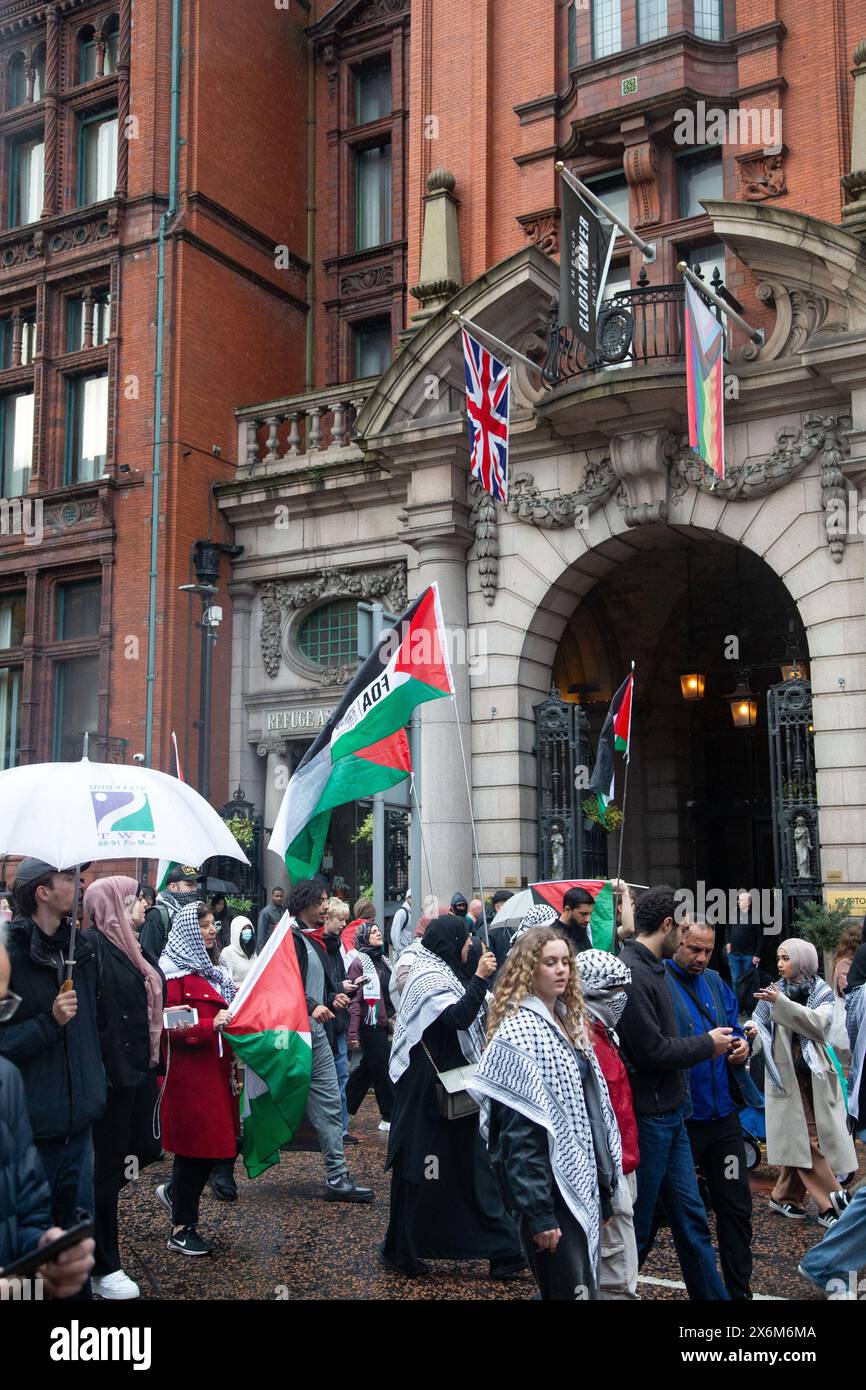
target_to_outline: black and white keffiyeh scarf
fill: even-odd
[[[467,1089],[480,1105],[481,1134],[488,1140],[491,1101],[502,1103],[547,1130],[551,1167],[558,1189],[586,1236],[592,1266],[597,1272],[600,1246],[599,1178],[592,1132],[575,1046],[562,1033],[541,1001],[532,996],[525,998],[516,1013],[504,1019],[493,1036]],[[594,1074],[605,1127],[605,1137],[615,1184],[622,1176],[621,1138],[604,1079],[593,1050],[589,1044],[581,1052]]]
[[[631,982],[631,970],[617,957],[606,951],[591,949],[577,954],[576,964],[586,1008],[592,1018],[601,1023],[618,1043],[616,1029],[628,1001],[625,989]]]
[[[753,1012],[752,1018],[761,1039],[767,1073],[774,1088],[782,1094],[786,1094],[774,1055],[774,1044],[777,1025],[774,1020],[772,1006],[767,1000],[760,1000]],[[832,1009],[834,998],[832,990],[828,984],[817,975],[808,982],[809,988],[805,1008],[814,1009],[827,1005]],[[793,1031],[798,1040],[803,1058],[810,1071],[817,1076],[823,1076],[824,1069],[813,1040]],[[780,979],[774,983],[781,994],[789,995],[790,987],[787,981]]]
[[[389,1070],[391,1081],[396,1083],[408,1067],[411,1050],[421,1039],[425,1031],[447,1008],[463,999],[467,987],[440,957],[421,946],[401,997],[392,1046]],[[484,1011],[483,1007],[468,1029],[458,1031],[458,1040],[467,1064],[479,1061],[485,1043]]]
[[[213,963],[206,951],[199,924],[196,904],[187,905],[177,914],[170,931],[165,950],[159,960],[159,967],[167,980],[189,974],[196,974],[206,979],[229,1005],[236,994],[236,986],[229,971]]]
[[[866,985],[859,985],[845,997],[846,1023],[851,1049],[848,1095],[848,1106],[849,1112],[861,1126],[866,1125],[866,1115],[859,1115],[859,1097],[866,1059]]]

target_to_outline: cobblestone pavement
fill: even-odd
[[[201,1207],[200,1231],[216,1245],[211,1258],[190,1259],[167,1249],[168,1217],[154,1195],[156,1186],[170,1175],[170,1159],[149,1168],[123,1194],[119,1203],[123,1268],[141,1285],[143,1299],[184,1300],[366,1299],[487,1301],[532,1299],[534,1286],[529,1278],[506,1284],[489,1282],[486,1262],[433,1262],[431,1277],[412,1281],[381,1269],[377,1253],[387,1223],[389,1179],[383,1170],[388,1135],[377,1131],[378,1115],[372,1096],[367,1098],[354,1126],[364,1142],[347,1150],[352,1177],[376,1190],[376,1201],[368,1207],[324,1202],[321,1158],[315,1153],[285,1153],[279,1166],[251,1183],[238,1162],[239,1201],[234,1205],[217,1202],[207,1189]],[[822,1295],[797,1275],[797,1263],[823,1233],[814,1218],[794,1223],[771,1213],[767,1202],[775,1174],[764,1166],[753,1173],[755,1270],[753,1284],[756,1295],[780,1299],[821,1300]],[[669,1235],[663,1230],[642,1272],[642,1299],[685,1300],[680,1271]],[[866,1163],[861,1162],[861,1177],[866,1175]]]

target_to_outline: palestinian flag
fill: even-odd
[[[593,948],[608,951],[613,951],[615,920],[615,908],[612,886],[609,880],[544,881],[530,886],[534,900],[539,903],[546,903],[561,913],[565,893],[572,888],[583,888],[592,895],[594,902],[590,923],[590,929]]]
[[[288,784],[268,847],[283,858],[292,881],[311,876],[318,870],[328,830],[332,808],[392,787],[411,772],[405,727],[417,705],[453,694],[454,689],[446,652],[437,584],[433,584],[410,606],[396,625],[383,633],[378,644],[356,674],[325,728],[311,745]]]
[[[624,752],[627,761],[629,756],[634,677],[632,663],[632,670],[613,698],[599,740],[595,767],[589,783],[589,790],[596,793],[600,817],[604,817],[607,807],[614,797],[615,785],[615,750]]]
[[[273,931],[265,947],[232,1001],[224,1034],[246,1069],[242,1100],[243,1156],[248,1176],[253,1179],[280,1161],[280,1146],[291,1142],[306,1108],[312,1069],[311,1035],[304,990],[291,931],[291,917],[286,913]]]

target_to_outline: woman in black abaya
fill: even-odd
[[[473,942],[465,920],[450,914],[434,919],[425,930],[422,946],[402,996],[391,1057],[390,1073],[395,1089],[387,1164],[392,1174],[390,1220],[381,1254],[385,1265],[409,1276],[428,1273],[422,1258],[490,1260],[490,1278],[513,1278],[526,1269],[515,1227],[505,1211],[480,1132],[477,1112],[453,1121],[442,1116],[437,1099],[437,1073],[478,1061],[485,1043],[486,981],[496,970],[496,956],[485,950],[473,973],[469,961]]]

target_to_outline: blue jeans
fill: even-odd
[[[735,953],[733,951],[727,956],[731,977],[732,987],[735,994],[739,979],[745,974],[752,969],[753,956],[747,954]]]
[[[345,1031],[338,1034],[335,1039],[335,1063],[340,1094],[343,1133],[347,1134],[349,1126],[349,1120],[346,1096],[346,1091],[349,1075],[348,1042],[348,1035]]]
[[[729,1295],[719,1274],[703,1201],[699,1193],[691,1147],[685,1125],[684,1108],[659,1116],[638,1115],[640,1162],[637,1172],[637,1198],[634,1211],[634,1226],[640,1264],[650,1249],[656,1205],[660,1199],[670,1226],[690,1300],[729,1300]]]
[[[822,1287],[830,1294],[849,1291],[849,1274],[853,1271],[855,1276],[851,1283],[856,1297],[856,1272],[866,1265],[866,1185],[855,1192],[849,1206],[827,1232],[824,1238],[803,1257],[802,1266],[809,1278]],[[827,1287],[836,1279],[845,1287]]]

